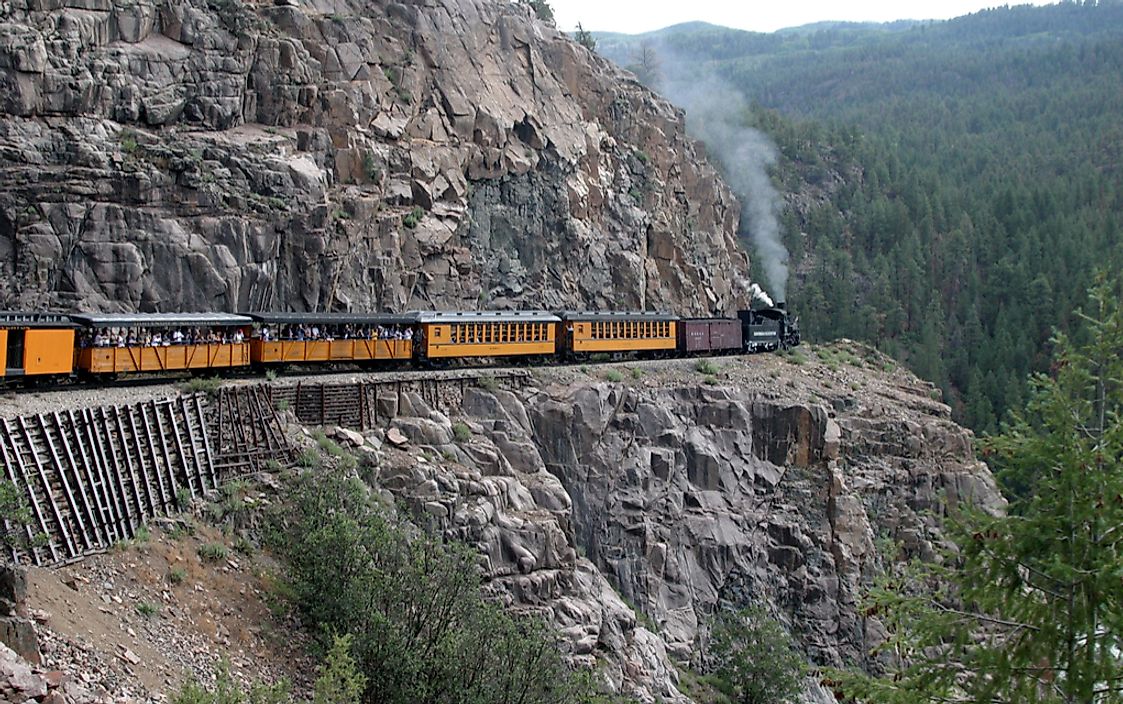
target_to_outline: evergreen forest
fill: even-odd
[[[1098,269],[1123,270],[1123,2],[1104,0],[989,9],[946,22],[900,22],[887,25],[827,23],[762,35],[696,23],[639,36],[596,34],[597,51],[627,67],[658,91],[669,81],[702,76],[719,79],[745,96],[747,109],[735,118],[768,134],[781,152],[771,177],[784,197],[783,236],[791,254],[792,276],[787,302],[800,316],[805,336],[817,341],[847,336],[874,344],[940,387],[958,419],[978,431],[995,431],[1007,412],[1025,404],[1028,374],[1048,369],[1052,330],[1066,330]]]

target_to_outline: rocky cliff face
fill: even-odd
[[[735,238],[739,206],[684,133],[683,115],[623,73],[529,15],[526,7],[496,0],[280,0],[268,5],[238,0],[3,0],[0,4],[0,307],[80,309],[369,309],[592,306],[676,309],[680,313],[735,309],[748,261]]]
[[[868,652],[886,636],[880,622],[859,610],[860,591],[893,560],[931,553],[945,511],[965,500],[997,511],[1003,502],[986,467],[974,459],[969,432],[950,422],[948,408],[933,397],[933,388],[900,370],[886,372],[887,360],[869,349],[845,344],[824,350],[822,360],[800,364],[774,356],[722,361],[719,376],[708,383],[686,362],[648,368],[620,383],[566,369],[540,373],[537,385],[519,390],[471,389],[451,417],[412,397],[397,425],[415,446],[382,451],[378,482],[437,528],[479,547],[493,588],[515,606],[540,611],[562,628],[575,661],[599,662],[616,688],[643,701],[689,701],[679,690],[676,666],[692,663],[706,634],[706,619],[717,607],[762,604],[791,631],[813,663],[869,665]],[[806,701],[833,702],[830,693],[809,682]],[[470,440],[454,441],[453,422],[473,430]]]

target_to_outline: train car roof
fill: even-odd
[[[738,318],[718,317],[688,317],[679,319],[680,322],[692,322],[696,323],[707,322],[740,322]]]
[[[645,321],[679,321],[679,317],[674,314],[644,311],[557,311],[557,315],[564,320],[581,321],[628,321],[632,320]]]
[[[544,311],[467,311],[463,312],[420,312],[418,319],[420,323],[499,323],[530,322],[539,323],[560,322],[559,318],[554,314]]]
[[[103,327],[157,327],[180,326],[243,326],[252,324],[253,320],[246,316],[227,313],[152,313],[148,314],[136,313],[109,314],[95,313],[69,315],[73,320],[86,326]]]
[[[246,312],[241,314],[247,316],[258,322],[269,324],[323,324],[390,325],[411,324],[417,322],[419,313],[396,314],[382,313],[318,313],[302,312],[298,313],[288,312]]]
[[[72,328],[77,327],[68,314],[50,313],[19,311],[0,311],[0,328]]]

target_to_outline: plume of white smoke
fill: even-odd
[[[754,283],[748,287],[749,293],[755,298],[759,300],[769,307],[774,307],[775,305],[773,300],[758,284]]]
[[[734,87],[705,69],[701,63],[682,61],[663,45],[658,48],[663,74],[659,90],[669,99],[686,110],[688,132],[705,144],[711,157],[720,160],[727,182],[742,201],[741,236],[748,235],[761,262],[769,287],[779,300],[786,300],[789,254],[781,239],[779,219],[782,201],[772,182],[767,170],[778,161],[778,149],[766,135],[746,125],[748,105],[742,94]]]

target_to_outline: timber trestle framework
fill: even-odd
[[[175,513],[196,497],[204,496],[229,479],[261,469],[268,460],[287,462],[293,454],[263,386],[220,388],[213,397],[199,394],[129,405],[64,410],[0,420],[0,458],[4,466],[2,479],[12,482],[23,495],[32,520],[28,526],[15,525],[4,515],[1,528],[9,535],[18,530],[26,545],[21,549],[9,549],[8,559],[42,565],[65,563],[134,537],[139,527],[155,518]]]
[[[294,385],[266,387],[270,402],[276,407],[291,409],[301,423],[308,425],[337,425],[362,430],[377,427],[397,416],[410,395],[414,395],[432,408],[448,413],[458,411],[467,388],[479,386],[482,378],[489,378],[492,382],[507,386],[515,386],[527,383],[530,374],[523,370],[491,370],[487,372],[469,371],[431,375],[404,375],[397,378],[364,380],[345,383],[298,383]]]

